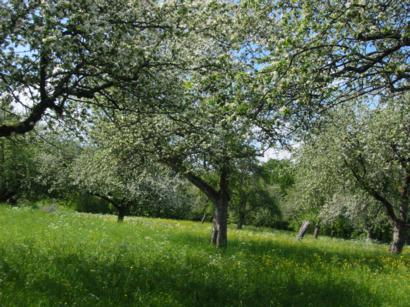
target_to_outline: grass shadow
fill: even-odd
[[[14,281],[14,288],[20,295],[14,303],[28,303],[24,299],[30,298],[30,306],[46,299],[47,305],[54,306],[64,305],[99,306],[242,306],[377,306],[378,302],[365,288],[348,280],[333,283],[307,278],[300,280],[296,276],[268,274],[267,273],[245,277],[240,275],[241,271],[234,271],[224,266],[210,266],[206,258],[194,257],[181,261],[171,258],[169,262],[158,259],[154,261],[143,261],[124,255],[111,262],[91,257],[84,258],[77,254],[71,255],[58,255],[53,258],[53,263],[48,266],[48,271],[32,272],[14,270],[13,274],[9,274],[9,283]],[[47,256],[39,262],[47,263]]]

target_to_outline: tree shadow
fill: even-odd
[[[314,265],[318,259],[326,259],[336,265],[348,262],[354,265],[366,266],[371,271],[379,271],[385,267],[385,262],[383,258],[389,258],[394,259],[401,256],[388,253],[386,246],[386,251],[380,251],[361,249],[348,249],[350,248],[336,250],[330,249],[324,249],[323,246],[316,246],[312,240],[297,241],[296,237],[291,244],[282,240],[268,239],[257,241],[252,238],[229,238],[229,245],[226,250],[213,248],[209,243],[211,239],[203,235],[193,235],[189,233],[174,234],[169,240],[174,244],[180,244],[182,242],[198,249],[213,250],[220,253],[228,255],[232,255],[239,252],[244,253],[249,257],[267,255],[272,254],[283,259],[290,260],[303,264],[310,264]],[[410,267],[410,258],[401,258],[401,261],[405,262],[408,267]],[[281,230],[280,233],[285,233]]]
[[[263,255],[270,252],[280,253],[279,259],[283,257],[294,261],[305,260],[305,256],[299,256],[300,248],[288,248],[276,244],[258,243],[257,246],[243,245],[239,241],[231,240],[231,250],[223,251],[210,248],[204,238],[190,237],[185,234],[181,237],[171,235],[171,244],[182,247],[197,248],[210,257],[204,257],[195,253],[180,258],[163,254],[154,259],[150,257],[140,257],[124,247],[110,257],[102,258],[98,255],[79,253],[69,255],[56,252],[50,261],[50,255],[36,255],[36,261],[39,265],[38,269],[30,272],[13,267],[3,261],[2,267],[8,278],[8,284],[21,294],[19,299],[30,298],[30,305],[35,305],[39,302],[52,306],[68,305],[93,306],[278,306],[379,306],[378,298],[373,295],[364,287],[347,279],[334,281],[330,278],[322,279],[317,278],[322,272],[317,275],[297,276],[291,272],[275,272],[259,271],[258,262],[250,262],[245,265],[254,267],[234,268],[228,260],[240,250],[244,259]],[[15,256],[24,258],[25,248],[14,249]],[[18,302],[14,305],[24,305],[25,301]],[[8,252],[0,249],[0,256]]]

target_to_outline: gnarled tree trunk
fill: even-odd
[[[215,204],[215,211],[213,219],[213,225],[211,241],[212,244],[218,247],[227,247],[227,229],[228,207],[228,200],[220,198]]]
[[[222,166],[219,179],[219,190],[217,190],[203,179],[192,172],[186,172],[185,174],[186,178],[203,192],[214,205],[214,211],[211,243],[218,247],[227,247],[227,230],[228,208],[230,199],[229,186],[229,176],[230,174],[228,166]]]
[[[398,224],[396,223],[393,227],[393,240],[390,247],[390,252],[396,254],[398,254],[402,252],[404,246],[407,239],[406,237],[407,233],[407,229],[406,229],[405,225]]]

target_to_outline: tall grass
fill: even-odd
[[[317,240],[308,237],[299,243],[291,233],[268,231],[231,230],[228,250],[217,250],[209,245],[210,225],[191,222],[141,218],[128,218],[124,224],[117,224],[114,216],[91,215],[68,212],[50,213],[29,209],[12,209],[2,207],[0,211],[0,306],[271,306],[410,306],[410,255],[407,250],[402,256],[388,255],[387,246],[324,238]]]

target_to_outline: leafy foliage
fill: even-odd
[[[299,178],[301,179],[297,185],[301,197],[299,202],[311,208],[316,208],[318,213],[325,205],[328,219],[331,211],[335,214],[344,208],[351,207],[345,214],[363,224],[363,219],[369,219],[376,225],[379,211],[374,208],[381,208],[393,225],[408,223],[407,210],[408,197],[407,192],[409,187],[408,174],[409,149],[408,126],[408,97],[404,96],[403,100],[386,102],[377,107],[368,108],[361,106],[340,108],[324,126],[320,133],[312,138],[303,148],[302,152]],[[335,197],[342,198],[343,205],[337,204]],[[363,209],[366,216],[358,213]]]

